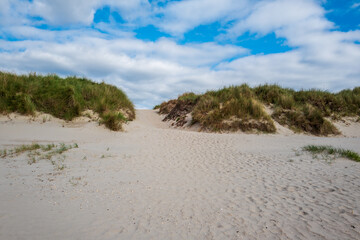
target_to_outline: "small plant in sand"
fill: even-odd
[[[110,158],[114,156],[110,154],[102,154],[100,158],[102,159],[106,158]]]
[[[39,144],[35,143],[34,143],[30,145],[22,145],[18,147],[13,148],[15,149],[10,150],[10,152],[17,155],[27,151],[32,151],[40,149],[42,147]]]
[[[303,150],[311,153],[315,156],[321,154],[324,156],[342,157],[358,162],[360,162],[360,155],[357,153],[350,150],[348,150],[340,148],[335,148],[331,146],[326,146],[322,145],[316,146],[318,145],[308,145],[302,148]]]
[[[30,165],[36,163],[40,160],[49,160],[54,166],[56,170],[62,170],[66,167],[63,163],[65,156],[61,154],[67,151],[74,148],[78,148],[78,143],[67,145],[63,143],[59,144],[51,144],[41,145],[37,143],[32,144],[19,146],[12,149],[5,149],[0,151],[0,155],[2,158],[11,157],[15,157],[27,152],[28,162]],[[54,156],[57,156],[56,160],[53,160]]]
[[[0,150],[0,156],[1,158],[5,158],[7,155],[7,151],[5,148],[4,150]]]

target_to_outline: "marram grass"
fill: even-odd
[[[226,87],[222,89],[214,91],[209,91],[203,94],[186,93],[173,100],[168,101],[156,106],[162,114],[168,114],[175,105],[180,103],[193,105],[191,113],[193,118],[193,122],[199,123],[202,128],[215,131],[228,130],[236,130],[240,129],[244,131],[254,129],[263,132],[273,132],[276,130],[272,120],[274,120],[296,132],[303,132],[320,136],[336,135],[340,133],[332,123],[325,118],[340,119],[346,116],[358,117],[360,120],[360,87],[335,93],[313,89],[297,91],[287,88],[283,88],[277,85],[262,85],[257,87],[251,88],[244,83],[243,85]],[[264,111],[264,106],[268,106],[274,112],[270,115]]]
[[[16,112],[26,115],[32,115],[37,111],[47,113],[64,120],[71,120],[76,117],[80,116],[81,112],[89,109],[99,114],[102,123],[112,130],[120,130],[123,122],[135,119],[135,111],[133,105],[124,92],[114,86],[103,83],[96,83],[84,78],[71,77],[61,78],[55,75],[49,75],[45,76],[34,74],[22,75],[0,72],[0,113],[7,114],[5,113]]]

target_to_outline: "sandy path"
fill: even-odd
[[[50,163],[44,160],[31,166],[24,157],[0,159],[0,239],[360,239],[360,164],[348,160],[338,159],[330,164],[323,160],[313,159],[310,155],[303,153],[297,154],[295,150],[307,144],[329,144],[354,150],[359,152],[360,138],[322,138],[298,135],[287,136],[277,135],[211,134],[169,129],[152,110],[137,111],[137,120],[130,124],[124,133],[114,133],[91,124],[73,128],[63,128],[56,121],[42,124],[19,121],[8,123],[0,122],[0,147],[35,141],[42,142],[77,142],[80,148],[70,150],[66,155],[64,170],[56,171]]]

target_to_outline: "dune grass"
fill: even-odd
[[[234,131],[238,130],[247,131],[258,131],[271,133],[276,131],[273,121],[264,110],[263,106],[256,98],[251,88],[245,84],[240,86],[235,86],[227,87],[217,91],[209,91],[204,94],[197,94],[189,92],[182,94],[176,99],[163,103],[158,107],[161,114],[168,114],[164,120],[171,119],[179,122],[184,123],[185,115],[191,112],[192,116],[192,124],[199,123],[202,129],[213,131]],[[175,109],[177,112],[173,113]]]
[[[331,155],[339,157],[339,156],[342,157],[358,162],[360,162],[360,155],[357,153],[350,150],[348,150],[340,148],[335,148],[331,146],[322,145],[316,146],[318,145],[308,145],[302,148],[304,149],[302,150],[307,151],[313,154],[322,154]]]
[[[246,131],[253,129],[265,132],[273,132],[276,130],[272,120],[274,120],[296,132],[303,132],[321,136],[335,135],[340,133],[332,123],[325,118],[340,119],[346,116],[351,116],[360,118],[360,86],[351,90],[344,90],[338,93],[332,93],[314,89],[297,91],[287,88],[283,88],[277,85],[262,85],[251,89],[247,84],[239,86],[231,86],[215,91],[209,91],[203,94],[186,93],[173,100],[158,105],[155,109],[159,108],[159,112],[163,114],[168,114],[181,102],[194,104],[192,111],[193,122],[199,123],[202,128],[214,131],[229,130],[235,130],[239,129]],[[270,117],[264,110],[264,105],[269,106],[274,111]]]
[[[357,87],[352,90],[346,90],[336,93],[332,93],[325,91],[315,89],[296,91],[286,88],[282,88],[277,85],[262,85],[253,89],[258,98],[264,102],[269,104],[273,104],[277,107],[284,109],[295,109],[306,105],[310,105],[314,107],[326,117],[335,116],[360,116],[360,87]]]
[[[192,92],[187,92],[183,94],[178,97],[178,100],[192,103],[196,103],[199,99],[201,95],[198,95]]]
[[[5,113],[16,112],[26,115],[34,115],[36,111],[47,113],[64,120],[71,120],[76,117],[80,116],[81,112],[89,109],[99,114],[103,124],[112,130],[120,130],[122,122],[135,119],[135,111],[133,105],[124,92],[114,86],[103,83],[96,83],[84,78],[71,77],[61,78],[55,75],[49,75],[45,76],[34,74],[22,75],[0,72],[0,113],[7,114]]]
[[[274,110],[272,117],[281,124],[288,126],[297,132],[307,132],[316,135],[340,134],[334,125],[324,118],[329,117],[334,119],[338,119],[345,116],[360,116],[360,88],[358,87],[351,90],[344,90],[338,93],[332,93],[315,89],[296,91],[275,85],[264,85],[254,88],[254,92],[259,99],[265,104],[273,106]]]
[[[275,132],[275,127],[272,120],[264,110],[260,102],[255,97],[252,90],[246,85],[242,85],[240,86],[233,86],[222,89],[218,91],[209,91],[200,97],[193,111],[193,122],[198,122],[203,127],[214,131],[229,130],[237,130],[239,129],[243,131],[256,130],[264,132]]]

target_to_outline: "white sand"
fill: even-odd
[[[92,122],[72,126],[56,120],[44,123],[34,122],[29,123],[20,118],[7,122],[3,116],[0,120],[0,149],[34,141],[44,143],[53,142],[78,143],[79,147],[65,153],[65,170],[56,170],[48,160],[29,165],[24,154],[19,157],[0,159],[0,239],[214,239],[360,239],[360,163],[338,158],[330,164],[320,159],[313,159],[310,154],[295,151],[308,144],[327,144],[360,152],[360,136],[324,138],[301,135],[289,135],[213,134],[169,129],[152,110],[137,111],[137,120],[126,127],[126,132],[120,133],[111,132]]]

